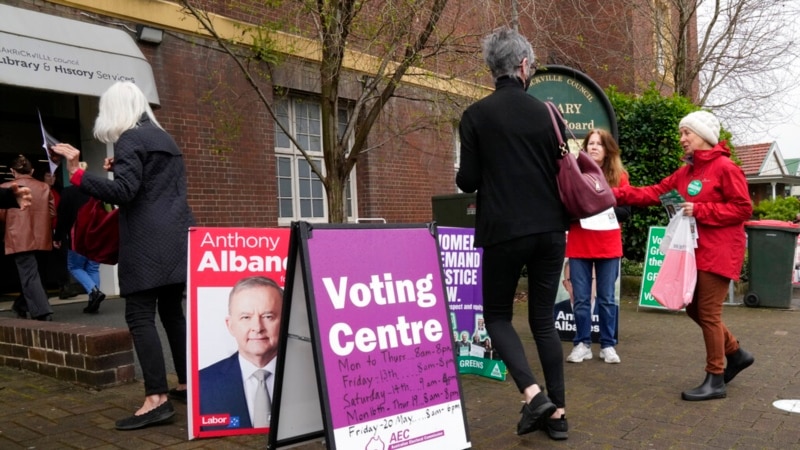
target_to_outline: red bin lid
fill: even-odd
[[[786,229],[786,231],[792,232],[796,231],[800,232],[800,224],[796,224],[789,221],[785,221],[769,219],[761,220],[748,221],[744,223],[745,227],[758,228],[767,228],[772,229],[777,228]]]

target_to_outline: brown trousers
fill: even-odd
[[[725,365],[725,355],[735,352],[739,347],[738,342],[722,321],[722,311],[724,301],[728,294],[730,279],[706,271],[697,271],[697,281],[693,301],[686,308],[687,315],[701,327],[706,349],[706,372],[713,374],[723,374]]]

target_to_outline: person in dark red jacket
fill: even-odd
[[[722,321],[722,308],[732,280],[738,280],[745,254],[746,238],[743,224],[752,216],[752,205],[745,176],[740,167],[730,159],[730,151],[725,142],[719,142],[720,123],[714,115],[705,111],[696,111],[683,118],[679,125],[680,143],[684,149],[686,164],[657,184],[649,187],[622,187],[613,189],[618,203],[636,206],[651,206],[660,204],[659,196],[675,188],[686,201],[680,206],[685,216],[695,216],[698,237],[695,252],[697,271],[697,282],[692,302],[686,308],[687,315],[699,325],[702,330],[706,349],[706,378],[698,387],[682,392],[682,398],[690,402],[725,397],[727,384],[742,370],[754,363],[754,357],[739,346],[738,342]]]

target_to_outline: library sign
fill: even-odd
[[[569,128],[578,140],[584,138],[592,129],[599,128],[609,131],[618,140],[618,132],[615,114],[608,99],[602,89],[590,78],[585,74],[575,69],[569,67],[556,65],[549,65],[538,68],[531,81],[528,93],[542,101],[551,101],[557,106],[567,122]]]

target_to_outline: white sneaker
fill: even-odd
[[[616,352],[614,347],[608,347],[600,350],[599,357],[605,361],[605,363],[614,364],[621,362],[620,358]]]
[[[579,363],[585,360],[589,360],[593,358],[591,347],[583,343],[578,343],[580,344],[575,345],[570,355],[566,358],[567,362]]]

